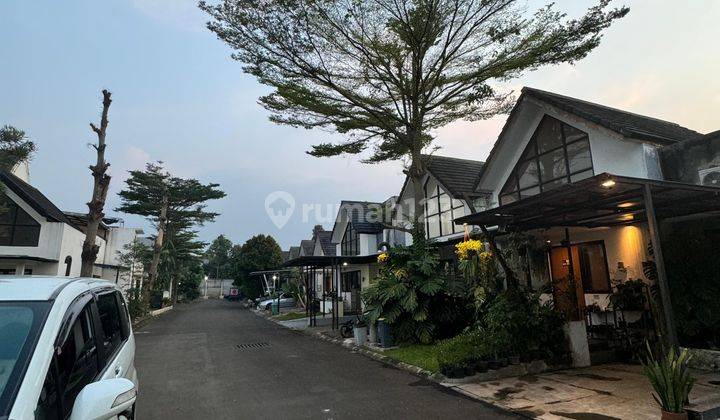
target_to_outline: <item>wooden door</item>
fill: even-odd
[[[553,293],[555,301],[559,310],[566,314],[570,320],[581,320],[584,313],[585,305],[584,292],[580,265],[580,255],[578,246],[571,246],[572,255],[573,279],[575,292],[574,296],[569,292],[570,288],[570,261],[568,257],[568,251],[567,247],[560,247],[552,248],[550,252],[550,260],[553,288]]]

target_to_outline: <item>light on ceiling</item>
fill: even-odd
[[[602,186],[606,188],[611,188],[616,185],[616,183],[615,181],[611,179],[608,179],[601,183],[601,187]]]
[[[637,205],[639,203],[633,202],[624,202],[617,205],[619,206],[617,207],[622,208],[627,208],[632,207]]]

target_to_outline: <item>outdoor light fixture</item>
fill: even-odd
[[[615,181],[611,179],[608,179],[601,183],[601,187],[602,186],[606,188],[611,188],[616,185],[616,183]]]
[[[343,262],[342,264],[343,266],[347,266],[349,264],[347,262]]]
[[[272,278],[273,280],[277,280],[277,275],[273,274]]]
[[[639,203],[631,202],[626,202],[618,204],[619,209],[620,208],[627,208],[632,207],[638,204]]]
[[[629,221],[634,219],[634,215],[632,214],[626,214],[621,217],[621,220]]]

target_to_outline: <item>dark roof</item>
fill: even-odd
[[[321,231],[317,233],[317,238],[320,242],[324,255],[329,256],[336,256],[336,247],[331,241],[332,235],[332,231]]]
[[[49,199],[38,190],[32,186],[11,173],[3,170],[0,174],[0,179],[6,186],[41,215],[49,221],[65,223],[74,226],[62,211],[55,206]]]
[[[463,194],[469,194],[474,192],[474,186],[479,176],[484,165],[484,162],[472,160],[433,155],[422,155],[425,164],[427,169],[448,191],[455,198],[462,198]]]
[[[325,267],[347,263],[348,265],[363,264],[377,263],[378,254],[369,254],[371,255],[351,256],[304,256],[289,260],[282,265],[284,267]]]
[[[375,233],[382,232],[383,228],[382,224],[377,220],[381,220],[381,214],[383,207],[382,203],[359,201],[351,201],[343,200],[341,203],[341,213],[344,208],[350,207],[350,221],[354,229],[359,233]],[[345,220],[345,216],[344,214],[340,216]]]
[[[281,251],[282,261],[285,262],[289,260],[290,258],[290,251]]]
[[[631,138],[652,141],[665,144],[696,138],[703,135],[674,123],[625,111],[570,97],[528,87],[524,87],[522,91],[523,95],[529,95],[565,111],[574,114]]]
[[[306,256],[310,256],[313,255],[314,249],[314,241],[310,240],[301,240],[300,246],[303,250],[304,251]]]
[[[298,246],[291,246],[289,249],[288,254],[289,252],[289,259],[293,259],[299,257],[300,251],[300,247]]]

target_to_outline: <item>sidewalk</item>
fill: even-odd
[[[643,374],[641,365],[609,364],[579,369],[558,371],[463,385],[444,384],[466,395],[529,417],[545,419],[648,419],[658,419],[660,415],[659,408],[652,397],[650,384]],[[695,373],[698,379],[690,397],[691,404],[720,402],[715,400],[720,398],[720,373],[704,372],[699,371]]]

